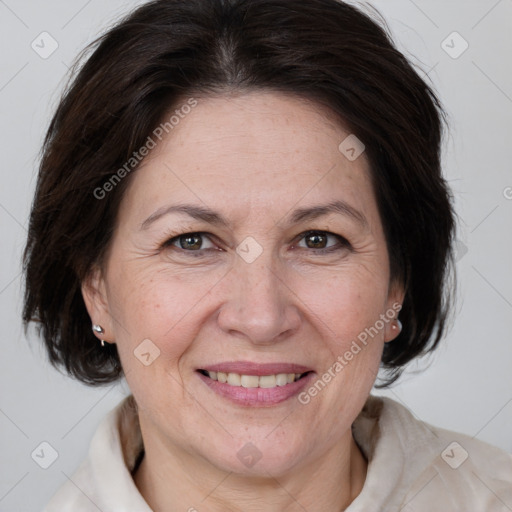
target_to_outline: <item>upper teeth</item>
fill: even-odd
[[[304,374],[294,373],[259,376],[247,375],[243,375],[234,373],[216,372],[207,371],[208,375],[211,379],[234,386],[241,386],[247,388],[270,388],[278,386],[284,386],[299,379]]]

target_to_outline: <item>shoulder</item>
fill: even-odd
[[[91,470],[88,459],[85,459],[71,477],[66,476],[67,480],[58,490],[43,510],[43,512],[98,512],[98,507],[95,502],[95,493],[93,488],[89,485],[91,474]]]
[[[369,406],[378,417],[380,440],[376,443],[389,444],[401,452],[403,472],[411,477],[404,477],[402,508],[403,512],[417,512],[425,510],[432,510],[432,506],[444,506],[443,510],[463,511],[472,510],[484,510],[488,512],[510,512],[512,508],[512,455],[494,446],[464,434],[437,427],[416,419],[407,408],[395,401],[384,397],[371,397],[378,399],[370,401]]]
[[[59,489],[42,512],[92,512],[118,510],[143,512],[150,511],[149,507],[138,491],[131,476],[136,457],[142,448],[142,440],[135,403],[132,394],[123,400],[103,418],[92,439],[87,457],[73,474]]]
[[[407,501],[411,503],[411,512],[414,511],[414,506],[431,504],[433,500],[442,500],[447,505],[451,505],[453,510],[484,510],[488,512],[506,512],[512,510],[512,455],[489,444],[461,433],[451,431],[426,424],[437,438],[436,451],[432,454],[432,458],[412,486],[407,495]]]

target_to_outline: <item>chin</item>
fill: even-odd
[[[278,477],[286,474],[296,466],[302,452],[300,446],[292,442],[281,432],[282,441],[278,441],[267,438],[269,429],[261,437],[253,436],[251,441],[246,436],[242,439],[236,439],[230,438],[226,444],[216,444],[219,448],[213,453],[208,454],[206,458],[215,466],[222,471],[229,472],[242,476],[258,478]]]

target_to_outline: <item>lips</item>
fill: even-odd
[[[218,395],[239,405],[250,406],[272,406],[284,401],[299,393],[311,380],[314,375],[314,371],[306,366],[292,363],[271,363],[261,364],[241,361],[243,362],[228,362],[211,365],[198,369],[197,373],[205,384]]]

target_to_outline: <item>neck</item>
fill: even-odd
[[[139,491],[153,511],[181,510],[193,512],[206,509],[210,512],[296,512],[324,510],[344,511],[361,491],[366,477],[367,461],[354,441],[350,429],[344,440],[317,460],[309,460],[300,467],[295,467],[287,474],[276,477],[269,475],[253,477],[226,472],[214,467],[202,458],[195,457],[176,448],[163,447],[151,437],[149,443],[145,441],[145,455],[133,478]]]

